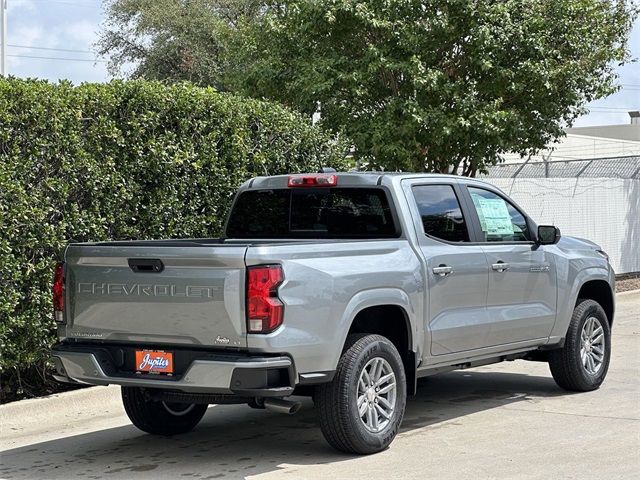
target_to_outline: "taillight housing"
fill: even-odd
[[[247,267],[247,328],[249,333],[268,333],[273,331],[282,324],[284,307],[277,295],[278,286],[283,282],[284,278],[283,272],[280,265],[263,265],[257,266]]]
[[[331,187],[337,185],[338,177],[334,174],[329,175],[323,174],[309,174],[305,175],[296,175],[288,177],[288,187]]]
[[[65,288],[64,267],[64,263],[57,263],[55,267],[53,286],[53,300],[54,320],[58,323],[64,323]]]

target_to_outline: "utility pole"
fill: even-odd
[[[7,4],[8,0],[0,0],[0,27],[2,31],[1,34],[0,59],[0,75],[5,76],[7,75],[6,57],[7,43]]]

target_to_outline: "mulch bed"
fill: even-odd
[[[640,289],[640,275],[635,275],[637,276],[623,278],[616,280],[616,292],[618,293],[627,291],[636,290]]]
[[[51,377],[51,373],[47,368],[43,369],[37,369],[33,369],[22,373],[19,380],[15,375],[0,374],[0,404],[3,404],[28,398],[41,397],[63,392],[88,387],[84,385],[63,384],[56,381]]]

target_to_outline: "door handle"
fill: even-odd
[[[453,267],[444,265],[441,265],[437,267],[433,267],[432,272],[433,270],[433,273],[442,277],[446,276],[452,273],[453,271]]]
[[[495,271],[502,272],[508,270],[510,266],[508,263],[505,263],[501,261],[498,262],[493,264],[492,265],[492,269]]]

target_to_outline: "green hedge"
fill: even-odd
[[[234,191],[245,179],[258,175],[316,170],[321,165],[345,168],[343,144],[302,117],[276,105],[229,95],[187,84],[168,85],[142,81],[85,84],[75,87],[66,82],[58,83],[0,78],[0,371],[5,396],[18,394],[40,380],[32,380],[34,369],[42,376],[54,334],[50,294],[53,266],[68,241],[219,236]]]

